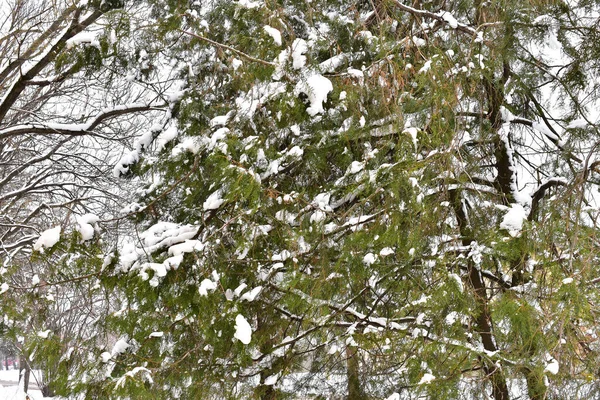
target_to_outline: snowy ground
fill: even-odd
[[[0,370],[0,400],[26,400],[26,395],[23,389],[23,382],[19,383],[19,370]],[[40,391],[37,387],[35,378],[31,375],[30,382],[30,389],[28,393],[30,400],[40,400],[44,399]]]

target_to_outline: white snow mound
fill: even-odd
[[[55,227],[47,230],[42,233],[34,245],[34,250],[39,250],[43,248],[52,248],[60,239],[61,229],[60,225]]]
[[[329,79],[319,74],[315,74],[298,83],[295,90],[297,94],[302,93],[306,94],[311,105],[306,109],[309,115],[313,116],[324,112],[323,104],[327,99],[328,94],[333,91],[333,85]]]
[[[235,327],[236,331],[233,337],[237,339],[241,342],[246,345],[250,343],[251,339],[252,330],[250,325],[247,321],[243,315],[239,314],[236,317],[236,323]]]

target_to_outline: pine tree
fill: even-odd
[[[146,185],[132,197],[127,216],[135,225],[103,268],[99,284],[113,294],[115,312],[97,321],[94,327],[106,337],[85,342],[65,389],[85,393],[86,398],[322,398],[400,398],[418,393],[431,398],[511,398],[515,392],[536,399],[591,395],[597,379],[596,293],[597,147],[598,133],[595,122],[598,58],[597,2],[521,1],[403,2],[399,0],[364,2],[322,1],[318,2],[241,0],[202,2],[161,1],[149,5],[156,29],[145,38],[146,70],[159,61],[185,82],[181,94],[170,99],[172,119],[122,169]]]

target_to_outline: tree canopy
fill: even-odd
[[[16,80],[0,102],[0,139],[31,138],[46,152],[54,150],[35,138],[82,138],[75,148],[82,152],[99,138],[126,133],[120,147],[107,144],[102,176],[118,207],[96,218],[65,208],[58,231],[43,219],[36,219],[41,234],[28,239],[44,280],[34,280],[15,259],[7,256],[2,298],[5,331],[19,341],[32,363],[57,369],[51,384],[57,394],[87,398],[256,398],[407,399],[411,398],[536,399],[593,397],[598,391],[598,194],[600,6],[596,1],[344,1],[146,1],[70,5],[77,30],[69,37],[57,35],[60,51],[51,52],[56,76],[90,82],[89,94],[49,91],[59,99],[110,98],[114,107],[79,121],[22,124],[18,103],[28,92],[11,93],[38,75],[5,66]],[[76,336],[49,325],[50,316],[32,318],[25,305],[46,302],[60,308],[86,303],[91,317],[69,324],[87,332]],[[143,98],[145,103],[120,109],[120,95]],[[38,36],[21,56],[36,63]],[[127,114],[133,118],[111,126],[102,120]],[[97,35],[82,22],[97,14]],[[75,165],[67,173],[81,174],[83,185],[91,179]],[[40,119],[49,104],[26,113]],[[22,214],[7,208],[1,218]],[[20,225],[11,232],[32,234]],[[31,178],[18,170],[19,183]],[[48,291],[64,295],[48,300]],[[62,168],[52,161],[46,168]]]

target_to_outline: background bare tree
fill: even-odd
[[[40,341],[50,334],[62,336],[65,348],[79,337],[93,334],[85,329],[87,322],[95,317],[108,297],[103,292],[90,295],[95,279],[88,274],[86,283],[77,275],[76,260],[63,258],[47,249],[54,243],[40,243],[39,249],[46,252],[46,259],[29,259],[33,246],[44,231],[57,228],[63,236],[74,231],[72,243],[81,243],[100,228],[95,220],[115,221],[121,207],[121,194],[131,191],[136,184],[115,178],[128,171],[128,163],[135,159],[146,141],[169,122],[169,91],[176,80],[168,74],[159,76],[149,63],[147,53],[138,51],[136,40],[144,40],[139,30],[135,38],[129,35],[145,16],[122,1],[34,0],[10,0],[0,5],[0,255],[3,278],[3,306],[14,309],[14,314],[5,314],[5,325],[15,338],[22,332],[40,332]],[[88,213],[98,216],[82,231],[77,218]],[[33,297],[34,309],[23,308],[23,296]],[[15,342],[25,356],[28,344]]]

